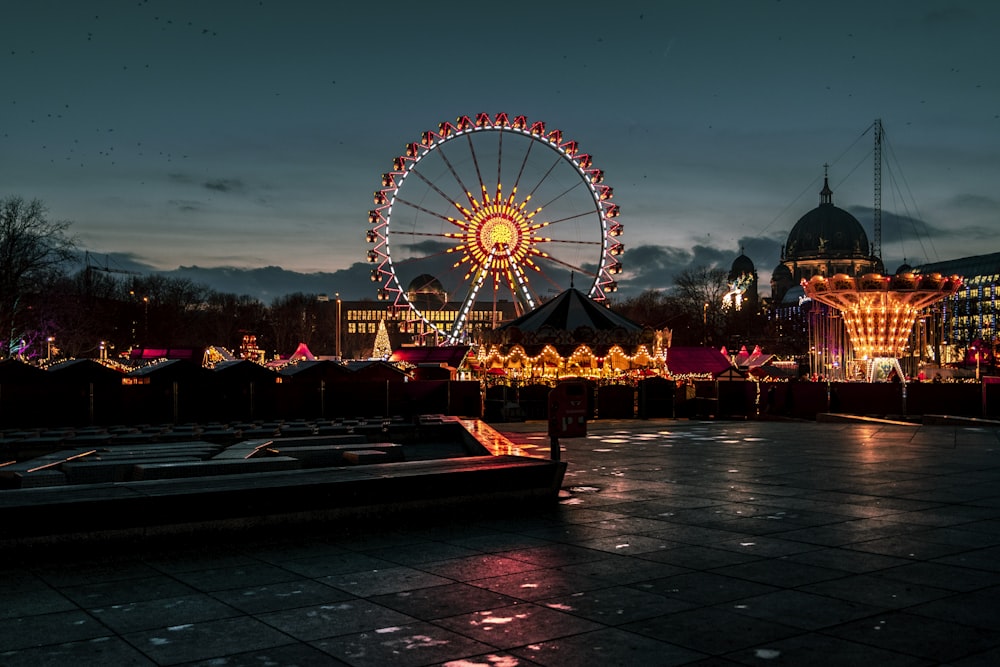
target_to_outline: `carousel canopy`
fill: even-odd
[[[498,328],[498,332],[517,327],[522,331],[538,331],[545,327],[563,331],[572,331],[580,327],[588,327],[596,331],[607,331],[621,328],[630,333],[642,332],[643,327],[603,306],[598,304],[575,288],[570,288],[554,298],[522,316]]]
[[[566,359],[582,346],[598,357],[604,357],[617,347],[626,355],[641,354],[648,355],[669,344],[664,338],[669,332],[659,332],[644,327],[596,302],[575,288],[570,288],[526,314],[494,330],[480,332],[482,342],[504,350],[518,346],[529,356],[539,355],[547,347]]]

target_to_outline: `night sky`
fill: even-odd
[[[70,221],[80,245],[109,266],[186,274],[223,289],[268,298],[298,289],[373,298],[364,238],[372,194],[404,145],[442,122],[481,112],[525,115],[576,140],[613,187],[625,229],[621,296],[670,285],[678,270],[706,263],[726,267],[744,247],[765,285],[789,230],[800,216],[817,205],[826,163],[836,205],[851,211],[872,235],[874,119],[880,118],[886,130],[883,175],[883,254],[887,268],[1000,251],[996,230],[1000,217],[1000,50],[996,40],[1000,3],[968,1],[827,2],[762,0],[698,2],[381,3],[283,2],[40,2],[6,2],[0,66],[0,194],[42,199],[53,219]],[[313,278],[237,273],[226,267],[324,274]]]

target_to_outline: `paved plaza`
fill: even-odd
[[[305,526],[288,533],[264,533],[215,539],[210,535],[99,550],[66,545],[27,553],[0,553],[0,665],[437,665],[506,667],[540,665],[1000,665],[1000,429],[994,424],[923,426],[877,423],[656,421],[591,422],[589,437],[562,441],[567,471],[558,503],[538,508],[483,508],[482,512],[408,514],[391,523]],[[496,425],[524,452],[549,453],[544,422]]]

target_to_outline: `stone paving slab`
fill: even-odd
[[[427,510],[357,522],[260,529],[238,537],[178,536],[171,541],[31,552],[0,561],[0,665],[167,664],[493,665],[519,666],[734,664],[738,665],[993,665],[1000,659],[1000,432],[992,425],[903,426],[891,424],[654,421],[592,422],[589,436],[561,442],[567,467],[559,500],[527,510],[491,502],[465,511]],[[500,425],[514,450],[548,451],[544,422]]]

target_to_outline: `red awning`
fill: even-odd
[[[732,363],[719,351],[713,348],[693,347],[670,347],[667,353],[666,365],[671,374],[678,375],[710,374],[714,376],[730,368]]]
[[[388,361],[400,361],[414,365],[427,364],[441,364],[451,368],[458,368],[469,351],[469,346],[457,345],[453,346],[436,346],[402,347],[394,351]]]

